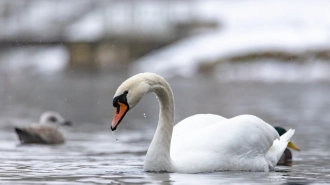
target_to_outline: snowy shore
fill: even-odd
[[[146,71],[156,72],[167,77],[181,76],[188,77],[195,75],[199,72],[200,66],[217,61],[226,61],[237,56],[247,55],[255,53],[287,53],[291,55],[297,55],[322,51],[330,53],[330,11],[325,7],[330,7],[330,2],[322,0],[312,1],[260,1],[211,1],[195,2],[195,9],[198,19],[207,19],[216,20],[223,26],[215,31],[213,31],[191,36],[159,50],[153,52],[148,55],[137,60],[132,68],[131,73]],[[330,69],[330,64],[326,61],[311,56],[304,61],[293,61],[294,65],[280,60],[276,57],[267,59],[263,62],[256,57],[255,60],[248,60],[242,63],[240,72],[236,71],[237,79],[230,77],[224,78],[224,75],[218,75],[223,79],[238,80],[247,79],[259,81],[297,81],[330,80],[330,75],[326,74]],[[219,67],[221,65],[215,65],[215,72],[223,71],[229,73],[228,70],[233,70],[227,62],[227,68]],[[249,78],[249,72],[253,71],[255,77]],[[292,77],[288,77],[285,73],[290,73]],[[235,63],[235,69],[240,64]],[[255,68],[259,66],[259,70],[253,70]],[[302,80],[299,76],[305,76]],[[295,65],[299,67],[292,68]]]

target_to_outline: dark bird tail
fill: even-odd
[[[19,128],[15,127],[15,131],[17,134],[21,143],[21,144],[36,143],[44,143],[41,138],[35,135],[28,132],[23,128]]]

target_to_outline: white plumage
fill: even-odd
[[[188,118],[180,122],[174,127],[171,146],[171,158],[175,165],[176,171],[187,173],[193,173],[209,171],[237,170],[256,171],[268,171],[274,167],[285,148],[288,141],[283,142],[279,142],[279,136],[274,128],[257,117],[250,115],[242,115],[230,119],[226,119],[216,115],[204,114],[200,114]],[[283,146],[275,149],[273,154],[269,150],[274,143],[283,143]],[[266,156],[275,156],[271,162]],[[209,123],[203,123],[204,117]],[[189,129],[189,133],[184,131]]]
[[[174,101],[173,94],[169,85],[163,78],[155,74],[149,73],[141,73],[130,78],[124,82],[117,90],[115,97],[122,96],[125,92],[127,95],[127,102],[131,110],[146,93],[153,92],[158,96],[160,107],[158,126],[155,134],[147,153],[145,161],[144,170],[156,172],[165,171],[169,172],[192,173],[219,171],[229,170],[252,171],[268,171],[273,169],[294,133],[291,129],[285,134],[280,137],[276,130],[270,125],[259,118],[251,115],[243,115],[227,119],[218,115],[208,114],[199,114],[186,118],[174,126]]]

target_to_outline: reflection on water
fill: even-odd
[[[0,96],[0,182],[23,184],[35,183],[40,184],[108,184],[112,183],[133,184],[211,184],[218,183],[234,184],[238,183],[249,184],[302,184],[325,183],[330,180],[330,160],[328,143],[330,139],[329,128],[330,113],[329,84],[276,84],[244,83],[226,84],[207,78],[183,79],[173,79],[169,81],[174,91],[176,107],[176,118],[177,122],[188,116],[198,113],[210,113],[219,114],[226,117],[232,117],[239,114],[254,114],[274,125],[278,125],[288,128],[295,128],[296,132],[293,141],[301,148],[302,152],[293,152],[293,167],[278,167],[275,172],[265,173],[225,172],[194,174],[156,174],[143,172],[143,160],[155,130],[158,117],[158,103],[153,94],[146,96],[136,108],[129,112],[115,133],[118,143],[111,133],[110,125],[114,110],[112,103],[113,94],[120,83],[128,77],[124,75],[93,75],[65,74],[60,76],[48,77],[14,78],[0,81],[1,85]],[[74,128],[63,128],[67,141],[64,145],[54,146],[43,146],[39,145],[19,146],[13,130],[13,125],[23,125],[37,120],[39,115],[45,110],[54,110],[64,114],[67,119],[75,120]]]

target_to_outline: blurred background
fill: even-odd
[[[208,82],[209,87],[220,91],[226,89],[217,84],[227,84],[242,83],[234,87],[240,88],[252,83],[253,89],[260,88],[266,84],[305,84],[326,83],[330,81],[330,14],[328,10],[330,4],[327,0],[307,1],[263,1],[259,0],[225,1],[155,1],[148,0],[98,1],[87,0],[77,1],[50,1],[33,0],[29,1],[0,1],[0,115],[3,120],[17,118],[29,119],[38,116],[45,110],[55,110],[78,122],[110,122],[112,118],[112,97],[119,84],[131,75],[141,72],[154,72],[176,82],[179,78],[183,82],[178,84],[178,92],[193,92],[187,88],[182,88],[183,84],[189,84],[191,79],[200,79],[201,83],[192,85],[198,87]],[[183,118],[201,110],[198,106],[190,107],[190,111]],[[224,98],[215,95],[209,99],[217,99],[221,105]],[[203,89],[195,95],[205,98]],[[239,111],[225,116],[232,116],[246,112]],[[200,100],[196,97],[192,102]],[[184,97],[178,97],[178,101]]]
[[[92,151],[91,146],[97,147],[97,143],[114,143],[109,129],[113,114],[112,99],[118,86],[130,76],[140,72],[155,72],[165,77],[173,88],[176,106],[176,122],[196,113],[215,113],[229,118],[241,114],[255,114],[273,125],[296,128],[296,143],[303,150],[312,152],[297,154],[295,160],[315,159],[315,151],[322,151],[322,147],[329,148],[326,142],[329,138],[330,102],[329,96],[330,88],[330,1],[326,0],[273,1],[269,0],[202,0],[189,1],[183,0],[84,0],[74,1],[60,0],[54,1],[32,0],[1,0],[0,5],[0,124],[5,130],[0,131],[0,139],[18,143],[11,127],[36,122],[43,111],[52,110],[61,113],[65,118],[73,121],[75,126],[67,135],[69,143],[93,140],[94,144],[84,145],[85,150],[78,148],[79,151]],[[125,117],[125,122],[120,125],[123,131],[118,131],[119,140],[125,143],[141,143],[137,149],[117,146],[119,151],[135,150],[135,155],[144,156],[155,129],[158,116],[158,104],[153,95],[147,95],[140,104]],[[98,152],[111,152],[111,146],[99,145]],[[329,161],[328,152],[316,157]],[[88,135],[92,129],[99,135]],[[308,139],[317,132],[318,138]],[[134,135],[139,129],[142,135]],[[137,158],[139,165],[142,160]]]
[[[17,118],[29,119],[38,116],[45,110],[55,110],[79,122],[110,122],[112,115],[112,97],[118,85],[129,76],[141,72],[154,72],[176,82],[181,79],[174,91],[183,92],[193,92],[187,88],[182,88],[183,84],[189,84],[191,79],[199,79],[202,83],[190,85],[198,87],[206,83],[210,86],[204,89],[213,88],[223,91],[226,89],[217,84],[242,84],[234,86],[240,88],[252,83],[253,89],[260,88],[266,84],[309,84],[328,83],[330,79],[330,14],[328,10],[330,4],[327,0],[308,1],[263,1],[259,0],[221,1],[155,1],[148,0],[98,1],[87,0],[77,1],[43,1],[39,0],[23,1],[8,1],[0,1],[0,115],[3,120]],[[200,111],[199,106],[190,109],[184,117]],[[224,100],[216,94],[211,99]],[[202,92],[195,92],[196,96],[203,95],[202,89],[198,88]],[[225,116],[233,116],[237,113],[246,113],[239,111]],[[177,97],[179,101],[185,97]]]
[[[328,10],[330,4],[327,0],[308,1],[263,1],[259,0],[223,1],[153,1],[149,0],[95,1],[90,0],[72,1],[43,1],[39,0],[23,1],[8,1],[0,1],[0,79],[1,117],[37,115],[44,109],[53,109],[65,112],[75,119],[95,122],[97,118],[110,116],[105,113],[111,111],[111,100],[114,89],[128,76],[141,72],[155,72],[167,78],[193,78],[200,77],[212,79],[218,82],[306,83],[330,82],[330,14]],[[92,111],[96,111],[91,114],[85,114]]]

